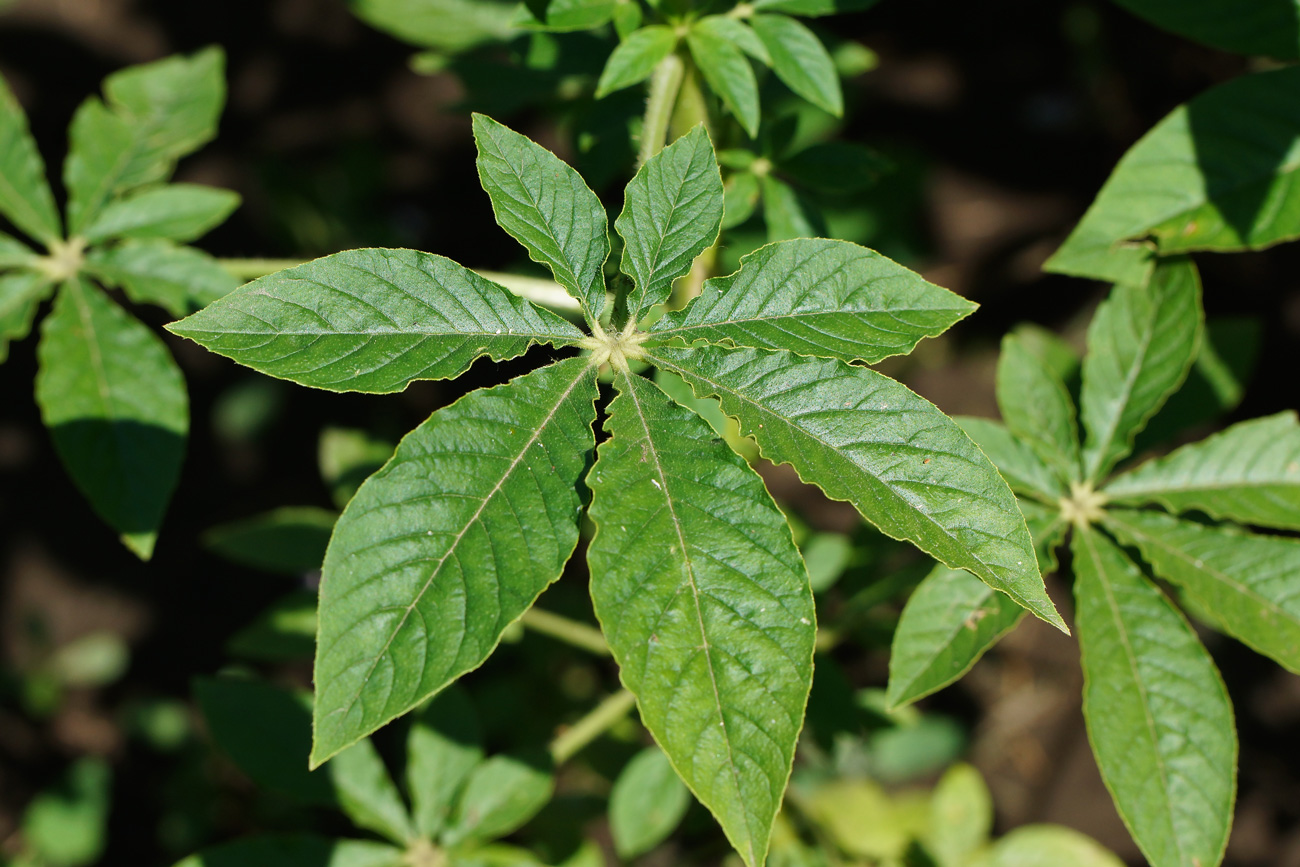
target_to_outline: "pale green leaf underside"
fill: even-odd
[[[1300,0],[1257,0],[1247,3],[1225,2],[1221,0],[1115,0],[1119,5],[1163,28],[1214,47],[1242,54],[1267,56],[1282,59],[1300,58]]]
[[[1233,811],[1237,746],[1231,705],[1220,676],[1190,626],[1164,596],[1114,544],[1097,531],[1076,531],[1073,543],[1078,634],[1085,678],[1084,716],[1099,769],[1128,828],[1153,867],[1193,867],[1221,862]]]
[[[737,273],[705,281],[702,294],[684,310],[666,315],[649,330],[656,340],[679,338],[766,349],[784,349],[798,354],[875,362],[890,356],[909,353],[922,338],[936,336],[973,311],[977,306],[869,249],[841,240],[803,239],[770,244],[744,257]]]
[[[657,64],[672,53],[677,43],[678,37],[672,28],[665,25],[652,25],[638,29],[616,47],[607,61],[597,85],[596,98],[600,99],[608,94],[639,83],[649,78]]]
[[[730,841],[750,867],[761,866],[790,772],[811,680],[815,612],[807,575],[787,524],[756,473],[716,436],[705,420],[678,405],[649,380],[622,373],[607,424],[610,433],[587,480],[594,494],[590,514],[598,529],[588,551],[594,607],[627,687],[636,694],[642,719],[692,791],[717,817]]]
[[[1300,672],[1300,540],[1249,534],[1230,527],[1207,526],[1156,512],[1108,510],[1107,525],[1132,544],[1136,544],[1157,575],[1181,587],[1214,615],[1216,624],[1260,653],[1267,655],[1292,672]]]
[[[1059,479],[1033,450],[998,422],[990,419],[955,415],[954,420],[985,454],[996,467],[1015,493],[1055,502],[1066,493]]]
[[[240,196],[228,190],[192,184],[170,184],[141,190],[109,204],[86,230],[83,237],[92,244],[114,238],[160,238],[182,242],[192,241],[224,221],[239,204]]]
[[[1146,287],[1117,286],[1098,309],[1087,333],[1088,351],[1083,363],[1080,415],[1086,435],[1082,457],[1084,480],[1097,481],[1131,451],[1135,436],[1183,382],[1196,357],[1204,327],[1199,276],[1189,260],[1161,264]]]
[[[1017,624],[1025,610],[1007,596],[994,590],[967,571],[951,569],[940,564],[917,587],[904,608],[894,635],[890,655],[887,701],[891,708],[909,704],[950,684],[968,672],[986,651]]]
[[[616,851],[622,859],[630,859],[649,851],[671,834],[684,816],[690,804],[690,795],[665,754],[655,745],[640,752],[629,761],[613,784],[609,799],[609,824]]]
[[[86,266],[90,273],[113,286],[121,286],[133,302],[158,304],[176,317],[182,317],[227,295],[238,287],[239,281],[223,268],[213,257],[199,249],[175,245],[168,240],[150,240],[130,241],[110,247],[95,248],[87,255]]]
[[[64,165],[64,184],[68,194],[67,209],[68,231],[70,235],[81,235],[112,199],[128,189],[123,182],[123,174],[131,161],[137,143],[131,123],[110,110],[97,96],[86,98],[75,114],[69,129],[69,152]]]
[[[1054,470],[1058,478],[1067,483],[1079,479],[1079,446],[1075,407],[1063,381],[1016,334],[1008,334],[1002,341],[996,376],[997,401],[1007,429],[1017,442],[1025,444]]]
[[[472,771],[483,761],[484,755],[478,718],[465,693],[454,685],[442,692],[413,719],[407,742],[406,780],[416,827],[421,834],[434,838],[445,826],[458,797]]]
[[[693,58],[708,85],[742,126],[751,138],[757,138],[760,119],[758,84],[753,69],[743,52],[732,42],[708,29],[692,28],[686,38]]]
[[[404,861],[404,850],[383,843],[351,840],[334,840],[305,835],[256,835],[204,850],[177,863],[174,867],[401,867]]]
[[[1300,185],[1296,185],[1300,154],[1300,69],[1290,68],[1242,76],[1214,88],[1178,108],[1151,130],[1124,156],[1073,233],[1045,266],[1046,270],[1132,284],[1144,283],[1152,267],[1152,245],[1162,254],[1185,251],[1257,249],[1300,236]],[[1244,19],[1236,4],[1220,4],[1226,17]],[[1144,238],[1153,239],[1145,244],[1131,243]]]
[[[593,443],[595,373],[585,359],[568,359],[491,389],[476,391],[434,415],[404,439],[387,465],[363,484],[339,520],[324,562],[315,676],[317,691],[312,761],[315,766],[411,708],[487,658],[503,632],[561,572],[576,543],[580,503],[575,487]]]
[[[610,253],[607,218],[603,206],[576,171],[556,156],[520,134],[483,115],[473,115],[474,136],[478,149],[477,165],[482,186],[489,195],[498,224],[527,249],[532,260],[549,267],[558,282],[583,305],[590,320],[599,319],[605,303],[604,263]]]
[[[162,341],[100,292],[79,280],[63,285],[50,315],[44,321],[38,355],[40,367],[36,380],[36,398],[59,455],[77,485],[101,517],[122,534],[123,542],[145,560],[151,555],[159,525],[179,475],[188,427],[188,402],[183,378]]]
[[[0,363],[8,357],[9,342],[23,339],[29,333],[40,304],[49,293],[52,286],[43,275],[30,271],[0,274]]]
[[[409,250],[361,249],[336,254],[256,280],[169,328],[173,331],[261,372],[314,387],[338,391],[389,392],[403,390],[412,380],[452,378],[463,372],[480,355],[500,360],[520,355],[534,342],[569,343],[583,336],[573,325],[445,258]]]
[[[777,14],[760,14],[750,17],[749,23],[767,50],[773,72],[794,92],[820,108],[838,117],[843,114],[843,99],[834,62],[818,37],[804,25],[792,18]]]
[[[45,173],[45,166],[28,128],[26,116],[4,80],[0,77],[0,212],[18,228],[37,240],[48,242],[61,236],[61,223]]]
[[[690,270],[695,258],[716,241],[723,214],[723,186],[711,141],[702,124],[647,161],[626,189],[624,209],[614,225],[624,242],[622,270],[635,281],[627,301],[630,319],[639,320],[652,306],[668,299],[673,281]]]
[[[968,569],[1049,623],[1065,628],[1044,589],[1030,536],[1011,490],[985,456],[961,430],[938,409],[897,382],[874,371],[835,360],[799,357],[789,353],[697,345],[691,348],[657,347],[648,352],[652,361],[683,377],[700,396],[718,395],[725,411],[740,421],[742,433],[756,439],[764,455],[775,462],[792,464],[803,480],[817,485],[831,497],[851,503],[870,521],[893,538],[907,539],[950,567]]]
[[[1198,510],[1216,518],[1283,529],[1300,530],[1300,424],[1294,411],[1239,423],[1204,440],[1184,446],[1166,456],[1144,464],[1114,479],[1104,490],[1113,502],[1127,504],[1157,503],[1174,512]]]

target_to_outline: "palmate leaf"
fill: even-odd
[[[561,285],[582,304],[590,322],[598,319],[605,305],[604,263],[610,252],[607,217],[602,205],[577,172],[549,151],[483,114],[473,115],[474,136],[478,149],[477,165],[482,186],[489,195],[498,224],[527,249],[532,260],[547,266]]]
[[[704,420],[676,404],[649,380],[622,372],[607,423],[611,436],[601,447],[587,482],[594,493],[590,513],[598,528],[588,550],[594,606],[625,684],[637,697],[641,717],[688,786],[715,815],[747,866],[761,866],[790,771],[811,680],[815,612],[807,575],[784,517],[776,508],[758,475],[720,440]]]
[[[0,213],[18,228],[35,239],[47,243],[61,237],[62,226],[46,176],[44,163],[29,130],[26,116],[5,81],[0,77]]]
[[[665,346],[648,349],[650,361],[683,377],[700,397],[716,395],[727,414],[739,419],[743,433],[756,439],[764,455],[775,462],[791,464],[805,481],[818,485],[830,497],[852,503],[863,516],[893,538],[907,539],[950,567],[967,569],[1049,623],[1065,628],[1045,592],[1030,537],[1007,484],[970,439],[934,406],[887,376],[840,361],[801,357],[785,352],[703,346],[680,348]]]
[[[1288,68],[1239,77],[1204,93],[1174,111],[1144,136],[1122,159],[1068,240],[1044,266],[1046,270],[1139,285],[1151,274],[1153,248],[1163,254],[1200,250],[1258,249],[1300,236],[1300,188],[1294,183],[1300,160],[1300,68]],[[1220,4],[1225,16],[1244,21],[1236,4]]]
[[[1054,470],[1057,477],[1066,483],[1079,479],[1079,443],[1074,404],[1061,378],[1014,333],[1003,338],[996,374],[996,395],[1006,428],[1018,443],[1024,443]]]
[[[26,268],[35,264],[38,254],[24,243],[10,235],[0,231],[0,269],[19,268]]]
[[[336,254],[256,280],[168,328],[238,362],[268,374],[318,388],[379,393],[399,391],[415,380],[456,377],[483,354],[497,361],[522,354],[533,342],[571,343],[583,336],[573,325],[443,257],[407,250],[363,249]]]
[[[1300,59],[1300,2],[1296,0],[1259,0],[1246,4],[1229,3],[1222,0],[1115,0],[1119,5],[1160,27],[1220,49],[1248,55],[1261,55],[1282,59]]]
[[[681,338],[765,349],[785,349],[799,354],[872,362],[911,351],[922,338],[939,335],[975,309],[975,305],[873,251],[845,241],[806,238],[767,245],[744,257],[736,274],[705,281],[702,293],[684,310],[665,315],[649,330],[655,339]]]
[[[1088,331],[1088,352],[1083,363],[1080,414],[1086,437],[1082,457],[1084,480],[1096,482],[1131,451],[1135,436],[1183,382],[1196,356],[1204,326],[1199,275],[1190,260],[1162,263],[1145,288],[1117,285],[1108,299],[1099,307]]]
[[[342,749],[410,709],[486,659],[504,631],[561,572],[576,543],[580,502],[575,487],[593,443],[595,373],[586,359],[568,359],[490,389],[477,391],[435,414],[405,438],[388,464],[363,484],[339,520],[324,563],[315,680],[317,688],[312,766],[317,766]]]
[[[479,722],[472,705],[463,691],[453,685],[441,693],[413,719],[407,742],[406,780],[412,803],[415,825],[420,834],[433,838],[442,831],[450,817],[452,809],[471,774],[484,758]]]
[[[1222,679],[1190,626],[1164,596],[1114,544],[1096,530],[1080,530],[1073,537],[1077,622],[1084,674],[1084,716],[1099,769],[1127,827],[1153,867],[1190,867],[1219,864],[1226,845],[1234,802],[1237,747],[1232,710]]]
[[[716,241],[723,214],[723,185],[711,142],[702,124],[647,161],[626,189],[624,209],[614,225],[624,242],[622,270],[635,281],[626,301],[630,318],[637,321],[654,305],[667,301],[674,280],[690,271],[695,258]]]
[[[179,475],[188,427],[188,402],[183,377],[162,341],[100,292],[77,278],[62,285],[52,313],[44,320],[38,354],[40,368],[36,380],[36,396],[45,426],[50,430],[57,451],[76,484],[100,516],[121,534],[123,542],[142,559],[150,558],[163,514]]]
[[[817,36],[803,24],[785,15],[775,14],[756,14],[749,19],[749,23],[767,50],[773,71],[793,92],[838,118],[843,112],[843,98],[833,60]]]
[[[1300,530],[1300,422],[1293,411],[1239,423],[1204,440],[1181,447],[1165,457],[1144,464],[1110,482],[1103,490],[1111,501],[1121,504],[1157,503],[1174,512],[1199,510],[1216,518],[1282,529]]]
[[[472,842],[486,842],[517,830],[542,809],[550,799],[554,789],[553,775],[548,758],[499,754],[476,766],[468,776],[453,815],[443,833],[443,842],[449,846]]]
[[[1248,534],[1230,527],[1207,526],[1155,512],[1113,509],[1107,511],[1107,525],[1126,541],[1138,546],[1156,574],[1178,586],[1215,615],[1215,623],[1235,637],[1297,674],[1300,670],[1300,540]]]

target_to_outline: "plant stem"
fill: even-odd
[[[641,145],[638,158],[638,166],[643,165],[665,146],[685,72],[685,63],[680,55],[675,52],[659,62],[651,76],[641,137]]]
[[[567,761],[623,719],[635,705],[635,697],[629,690],[623,689],[618,692],[610,695],[578,721],[555,738],[550,745],[550,751],[553,761],[558,765]]]
[[[560,286],[551,280],[490,271],[475,271],[481,276],[505,287],[515,294],[541,306],[567,316],[576,317],[581,316],[581,305]],[[229,273],[241,280],[248,281],[303,264],[308,260],[296,259],[219,259],[219,264]]]
[[[520,622],[525,627],[596,655],[609,656],[610,650],[600,630],[585,624],[533,606],[521,617]]]

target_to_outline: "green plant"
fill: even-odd
[[[11,861],[0,858],[0,863],[16,867],[84,867],[98,862],[106,843],[106,828],[110,803],[112,773],[106,762],[97,758],[81,758],[71,765],[57,784],[38,794],[25,809],[22,818],[22,848]]]
[[[190,57],[176,57],[116,73],[104,81],[105,100],[90,96],[77,112],[69,130],[69,152],[64,167],[67,219],[61,219],[24,114],[6,85],[0,81],[0,214],[47,251],[43,255],[11,235],[0,233],[0,361],[7,355],[8,343],[28,335],[41,303],[57,289],[56,300],[42,327],[35,395],[61,460],[95,510],[139,557],[149,559],[183,460],[188,424],[188,399],[182,375],[160,338],[95,287],[121,288],[133,303],[159,305],[178,318],[230,291],[238,282],[207,255],[186,245],[226,219],[240,201],[233,192],[189,184],[168,184],[177,161],[213,138],[224,100],[223,55],[213,48]]]
[[[1300,428],[1294,411],[1248,421],[1112,475],[1112,470],[1131,454],[1135,439],[1199,364],[1199,374],[1223,370],[1206,339],[1199,276],[1190,260],[1161,260],[1146,287],[1117,286],[1093,317],[1083,364],[1064,344],[1009,335],[1004,341],[996,385],[1004,426],[986,419],[959,419],[1022,497],[1022,507],[1040,542],[1044,571],[1055,568],[1055,550],[1069,532],[1077,627],[1085,676],[1084,715],[1099,767],[1122,817],[1152,865],[1219,864],[1234,812],[1237,745],[1229,696],[1210,656],[1181,614],[1152,579],[1168,582],[1192,615],[1294,671],[1300,671],[1300,611],[1293,585],[1300,568],[1300,542],[1293,538],[1254,533],[1239,525],[1300,530]],[[917,589],[901,619],[891,658],[890,700],[896,704],[912,701],[956,679],[1019,618],[1019,613],[956,571],[939,568]],[[1220,407],[1206,399],[1177,408],[1176,421],[1198,423]],[[1077,406],[1070,392],[1075,375],[1081,379]]]
[[[356,827],[376,834],[387,842],[291,834],[253,836],[208,849],[184,860],[177,867],[276,867],[324,863],[373,867],[511,867],[541,867],[542,862],[528,851],[494,842],[527,822],[548,803],[554,786],[550,758],[543,755],[485,755],[474,708],[465,694],[452,687],[412,717],[406,741],[403,796],[370,739],[362,739],[335,757],[325,772],[310,773],[301,759],[311,742],[311,696],[290,692],[256,680],[227,677],[199,680],[195,689],[212,737],[229,759],[261,786],[298,804],[341,810]],[[590,864],[591,851],[581,850],[564,864],[568,867]]]
[[[311,765],[319,765],[484,662],[505,631],[561,573],[578,540],[585,482],[596,532],[586,550],[596,614],[643,720],[686,783],[714,814],[748,865],[761,864],[790,769],[811,679],[815,624],[807,573],[787,525],[755,472],[716,437],[710,425],[632,369],[647,364],[681,376],[701,398],[715,395],[770,459],[786,463],[889,533],[973,573],[1052,624],[1063,626],[1045,593],[1030,539],[1011,492],[975,444],[935,407],[892,380],[859,364],[903,353],[969,314],[974,306],[865,248],[830,240],[789,241],[759,249],[733,275],[708,281],[688,308],[649,320],[696,257],[715,242],[723,211],[722,183],[709,137],[699,127],[647,161],[627,188],[624,211],[614,225],[625,244],[613,304],[607,300],[604,267],[610,250],[605,209],[573,169],[539,146],[484,116],[475,116],[479,173],[500,224],[581,303],[590,334],[444,258],[406,250],[351,250],[260,279],[168,328],[260,371],[318,388],[384,393],[403,389],[411,380],[455,377],[479,357],[509,359],[537,342],[585,350],[439,410],[401,442],[391,460],[357,490],[335,527],[323,567]],[[598,369],[609,366],[617,394],[606,410],[607,438],[590,469]]]

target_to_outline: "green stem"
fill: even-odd
[[[623,719],[635,707],[635,697],[629,690],[623,689],[618,692],[610,695],[578,721],[555,738],[550,745],[550,753],[554,762],[558,765],[567,761]]]
[[[638,165],[643,165],[666,145],[667,138],[685,73],[685,63],[679,53],[673,53],[663,59],[656,67],[651,77],[641,137],[641,145],[638,158]]]
[[[522,616],[520,623],[525,627],[596,655],[609,656],[610,650],[600,630],[589,625],[534,607]]]

